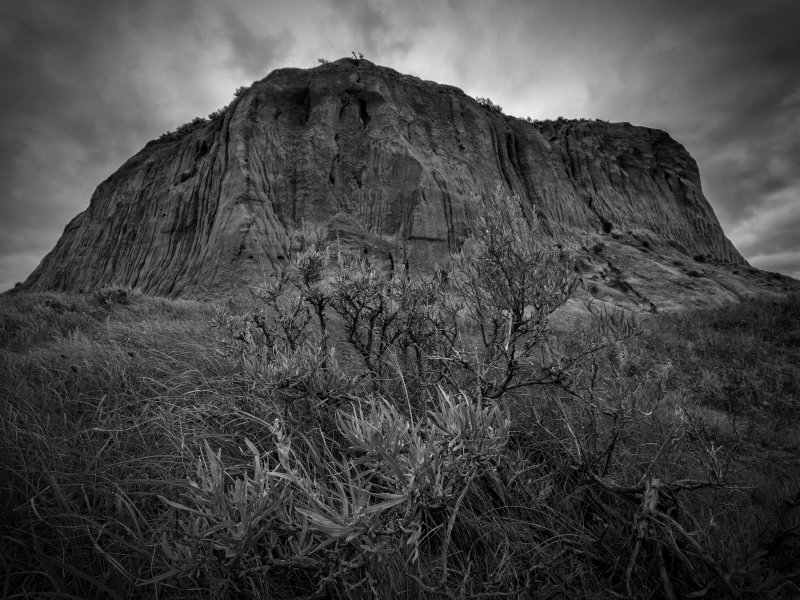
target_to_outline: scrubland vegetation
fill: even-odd
[[[714,310],[646,318],[590,303],[574,322],[551,317],[568,298],[582,295],[569,260],[538,248],[536,230],[512,199],[496,196],[474,212],[473,243],[454,271],[423,277],[403,272],[388,273],[332,253],[322,240],[311,240],[283,272],[254,288],[252,300],[213,304],[152,298],[121,288],[108,288],[90,296],[16,293],[0,304],[0,420],[3,445],[0,466],[0,560],[4,598],[157,598],[796,598],[800,592],[800,306],[797,298],[779,302],[756,301]]]

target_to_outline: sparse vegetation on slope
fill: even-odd
[[[95,297],[20,294],[2,299],[0,360],[2,521],[0,552],[8,597],[450,598],[491,597],[790,598],[800,592],[797,423],[799,378],[797,363],[799,324],[796,302],[744,305],[727,310],[642,319],[595,306],[567,332],[550,329],[550,316],[573,291],[572,265],[536,246],[536,222],[528,222],[515,201],[498,195],[473,208],[473,247],[454,273],[416,278],[333,256],[323,243],[307,245],[277,277],[256,288],[249,306],[163,300],[109,289]]]
[[[486,97],[476,97],[476,101],[482,106],[492,111],[502,114],[502,107],[494,103],[490,98]]]

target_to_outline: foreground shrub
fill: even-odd
[[[342,490],[354,480],[365,495],[376,489],[393,503],[391,513],[417,514],[421,521],[388,528],[396,538],[409,529],[448,548],[460,511],[478,495],[493,514],[458,523],[470,531],[505,530],[495,519],[520,519],[541,529],[527,532],[519,547],[504,534],[502,557],[511,570],[496,590],[525,594],[535,585],[577,590],[587,585],[574,580],[575,560],[560,562],[558,583],[519,571],[517,561],[545,536],[559,552],[579,552],[579,565],[624,595],[659,594],[669,598],[701,592],[737,597],[741,566],[722,568],[720,559],[697,539],[694,495],[725,488],[730,472],[718,446],[704,433],[691,406],[664,394],[670,365],[655,364],[631,377],[631,358],[623,344],[641,333],[641,317],[590,303],[585,305],[586,325],[570,340],[558,340],[549,329],[549,317],[576,292],[572,261],[539,246],[535,212],[498,193],[473,202],[470,247],[447,277],[385,273],[363,262],[342,260],[328,276],[330,251],[323,247],[307,248],[273,284],[253,290],[267,310],[243,318],[228,343],[240,343],[237,361],[253,381],[271,381],[275,390],[288,383],[319,398],[351,402],[354,417],[340,412],[336,429],[319,421],[333,455],[314,463],[336,465],[319,479],[336,481]],[[499,565],[488,558],[499,549],[483,547],[485,574],[450,571],[448,552],[430,551],[412,578],[422,591],[441,593],[489,593],[484,584]],[[342,371],[338,363],[325,355],[309,362],[309,348],[328,349],[332,339],[343,340],[360,360],[359,368],[333,385],[329,374]],[[483,405],[511,409],[526,431],[508,439],[508,427],[490,444],[481,436],[497,431],[486,420]],[[484,452],[488,469],[477,469],[471,459],[463,463],[443,451],[431,426],[450,435],[446,448],[470,449],[471,458]],[[319,514],[316,523],[338,524],[346,538],[363,530],[345,528],[345,515]],[[349,463],[333,457],[360,448],[366,455]],[[539,486],[518,481],[522,473],[539,471]],[[410,505],[408,481],[420,486]],[[478,562],[472,550],[460,549],[458,555]],[[454,404],[453,399],[473,396],[475,404]],[[773,583],[762,581],[754,589],[766,589]],[[436,527],[445,527],[445,538],[438,537]],[[545,499],[558,507],[544,509]],[[371,396],[368,412],[362,405]]]
[[[536,210],[497,193],[469,205],[473,235],[449,272],[419,277],[337,257],[322,243],[303,244],[287,266],[257,288],[247,309],[141,298],[130,304],[51,296],[7,306],[1,315],[16,331],[0,354],[2,493],[1,549],[8,597],[411,598],[528,597],[555,598],[793,598],[798,592],[798,471],[790,442],[791,424],[774,425],[796,410],[792,365],[769,366],[764,343],[780,344],[780,353],[793,348],[792,311],[760,308],[681,322],[653,321],[590,302],[567,336],[552,333],[550,316],[578,291],[571,260],[538,245]],[[746,405],[745,392],[721,384],[739,351],[767,406],[719,412],[724,397]],[[46,316],[35,336],[22,335],[39,314]],[[780,385],[759,383],[781,372]],[[776,438],[757,439],[769,424]]]
[[[441,391],[437,408],[414,426],[390,403],[377,398],[351,413],[339,412],[339,428],[350,447],[339,454],[326,445],[320,448],[301,436],[296,444],[279,419],[271,425],[270,450],[260,450],[251,440],[244,440],[252,459],[251,469],[226,461],[207,444],[198,460],[196,475],[179,501],[162,498],[175,511],[179,525],[172,540],[165,537],[162,548],[172,576],[197,581],[238,594],[256,588],[283,598],[303,594],[344,596],[372,591],[385,598],[401,590],[426,589],[448,581],[448,566],[464,569],[467,558],[477,552],[458,531],[469,527],[469,517],[485,500],[470,485],[493,471],[500,459],[510,421],[496,407],[484,408],[464,396],[452,397]],[[441,580],[430,581],[430,560],[437,562]],[[481,556],[471,556],[472,562],[485,561]]]

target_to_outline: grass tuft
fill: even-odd
[[[299,264],[305,277],[287,299],[264,287],[260,293],[275,309],[250,308],[238,312],[198,302],[166,300],[128,293],[126,301],[60,294],[21,294],[3,299],[0,309],[0,551],[4,597],[167,598],[531,598],[795,598],[800,592],[800,360],[800,304],[796,298],[639,319],[594,308],[586,321],[552,332],[546,328],[547,298],[539,313],[514,308],[477,314],[483,321],[463,321],[466,310],[436,303],[444,282],[408,282],[354,266],[352,280],[325,279],[325,252],[306,249]],[[481,322],[488,333],[483,363],[474,362]],[[463,278],[455,284],[484,300],[488,297]],[[349,304],[351,288],[364,299],[361,308]],[[453,346],[448,353],[437,346],[439,334]],[[561,278],[551,280],[555,291],[569,287]],[[382,329],[371,338],[363,323]],[[483,276],[506,276],[485,266]],[[528,354],[514,354],[514,339]],[[339,294],[329,303],[327,284]]]

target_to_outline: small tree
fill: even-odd
[[[586,327],[576,328],[569,340],[558,339],[549,328],[553,313],[574,296],[578,283],[569,255],[546,248],[536,209],[499,189],[468,201],[471,241],[453,261],[449,276],[386,273],[363,261],[342,257],[330,273],[328,247],[306,246],[271,283],[253,289],[261,309],[243,317],[227,317],[228,342],[249,378],[264,385],[271,399],[315,398],[317,407],[332,399],[346,403],[327,424],[324,457],[311,447],[304,465],[291,465],[275,477],[280,484],[293,479],[305,525],[284,514],[288,527],[315,529],[315,549],[346,542],[353,565],[373,570],[376,547],[411,571],[425,553],[429,563],[408,576],[433,597],[441,589],[471,589],[486,594],[494,572],[505,573],[493,591],[529,591],[534,573],[521,574],[532,548],[556,546],[555,554],[540,557],[549,567],[558,562],[563,578],[590,565],[595,574],[605,573],[616,595],[674,598],[702,592],[712,579],[728,598],[738,594],[727,575],[694,536],[681,496],[700,488],[721,486],[726,473],[717,448],[687,421],[662,414],[664,372],[629,378],[624,341],[639,332],[640,319],[620,310],[585,303]],[[687,461],[668,458],[678,444],[690,445],[703,470],[699,479],[687,478]],[[332,339],[346,343],[359,365],[340,365],[333,358]],[[514,521],[515,534],[487,540]],[[300,477],[307,462],[319,475]],[[312,482],[334,480],[326,492]],[[216,529],[217,514],[209,519],[209,537]],[[348,570],[334,576],[342,580],[356,576]],[[517,528],[525,529],[522,543],[516,542]]]
[[[553,366],[533,361],[536,348],[546,343],[549,315],[565,303],[575,290],[576,280],[571,263],[544,247],[533,206],[525,216],[519,198],[506,196],[499,189],[482,199],[473,196],[469,205],[472,213],[471,228],[474,245],[470,256],[460,258],[460,272],[452,277],[455,294],[462,299],[466,320],[454,353],[444,364],[454,364],[468,378],[461,385],[475,386],[480,396],[497,399],[510,390],[553,380]],[[455,371],[448,368],[447,373],[452,375]]]
[[[485,97],[476,97],[476,101],[482,106],[490,110],[495,112],[502,113],[502,107],[492,102],[491,98]]]
[[[209,113],[208,118],[210,122],[223,117],[227,111],[228,107],[227,105]]]
[[[544,247],[534,207],[525,212],[518,197],[507,197],[499,188],[483,199],[474,194],[470,200],[471,250],[453,261],[453,270],[446,278],[437,273],[413,277],[407,273],[383,272],[361,260],[340,257],[338,266],[328,278],[330,249],[313,247],[301,251],[287,268],[280,269],[271,282],[253,288],[254,297],[265,307],[237,326],[244,329],[233,335],[238,341],[258,339],[271,356],[295,352],[308,343],[320,348],[324,357],[329,349],[331,323],[364,364],[359,378],[370,383],[370,389],[389,393],[391,377],[401,377],[406,390],[413,388],[426,397],[434,396],[439,385],[451,390],[469,390],[481,398],[499,400],[508,392],[538,385],[561,385],[569,379],[566,372],[579,358],[554,351],[549,334],[549,316],[567,301],[578,285],[571,261]],[[604,342],[590,348],[593,353],[606,346]],[[316,331],[308,329],[314,314]],[[252,330],[248,337],[241,331]]]

